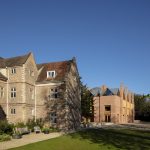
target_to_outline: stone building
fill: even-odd
[[[79,75],[75,58],[71,60],[59,62],[39,64],[36,64],[35,60],[32,53],[27,54],[27,55],[10,58],[0,58],[0,105],[2,109],[0,112],[5,112],[0,114],[1,118],[6,115],[7,120],[12,123],[22,122],[26,122],[30,119],[35,119],[42,118],[49,122],[53,126],[61,128],[67,128],[65,129],[75,128],[79,127],[80,123],[80,100],[81,100],[80,96]]]
[[[132,123],[134,120],[134,95],[133,93],[129,91],[122,85],[120,86],[120,90],[119,88],[115,88],[111,89],[104,85],[100,88],[96,87],[96,88],[91,89],[91,91],[94,96],[94,122],[104,122],[123,123]]]

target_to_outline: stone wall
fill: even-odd
[[[75,128],[75,129],[79,127],[81,122],[81,103],[80,88],[79,77],[75,63],[73,63],[72,62],[71,67],[66,80],[66,102],[67,100],[66,112],[67,116],[66,117],[66,123],[67,123],[66,127],[69,128]]]

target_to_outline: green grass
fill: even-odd
[[[11,149],[12,150],[114,150],[118,149],[127,150],[149,150],[150,148],[150,131],[141,131],[137,130],[121,129],[120,130],[114,129],[87,129],[89,130],[82,131],[75,133],[56,138],[32,144],[31,144],[17,148]]]

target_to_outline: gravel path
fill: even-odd
[[[40,141],[47,140],[53,138],[58,137],[64,134],[62,133],[54,133],[46,134],[40,133],[38,134],[34,133],[30,133],[32,134],[24,135],[23,136],[21,139],[12,139],[11,141],[1,142],[0,143],[0,150],[4,150],[16,147],[18,147],[32,143],[38,142]]]

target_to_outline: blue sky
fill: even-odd
[[[83,81],[90,87],[100,86],[104,83],[110,87],[119,87],[121,82],[122,82],[132,91],[136,93],[150,93],[150,0],[0,0],[0,57],[10,57],[25,54],[32,50],[37,63],[56,61],[70,59],[74,56],[77,58],[78,68]]]

